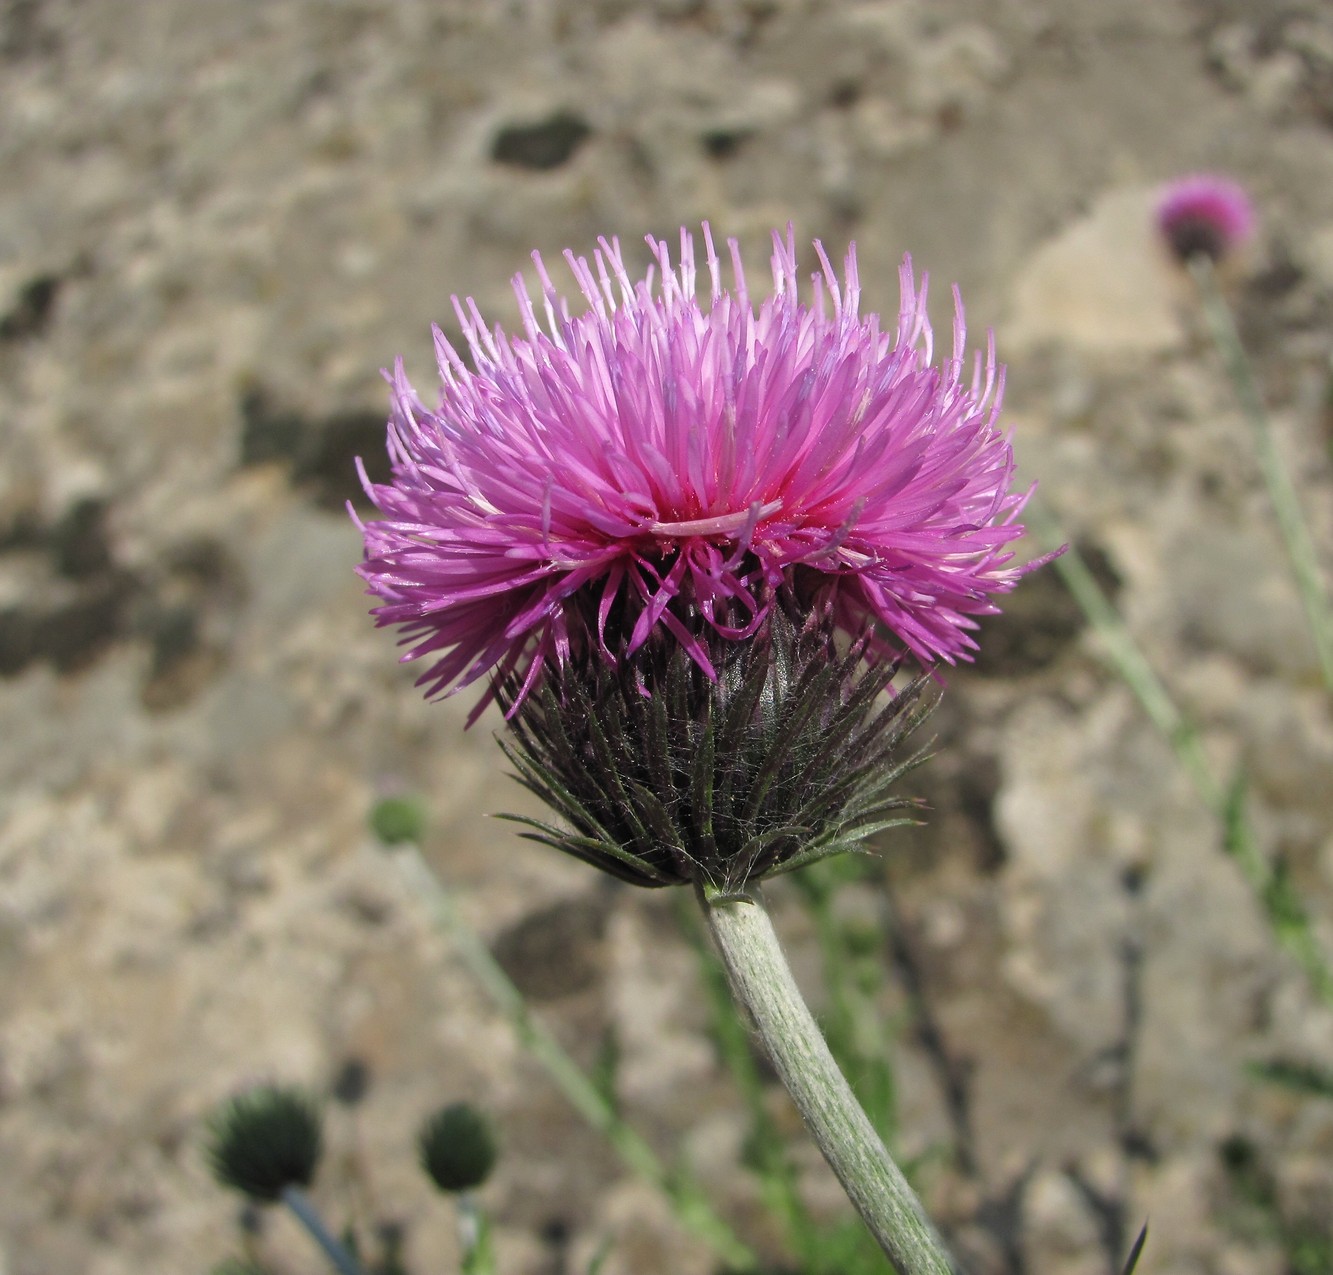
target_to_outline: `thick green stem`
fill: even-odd
[[[755,890],[744,896],[721,896],[701,887],[699,899],[729,975],[734,994],[750,1014],[772,1062],[826,1158],[864,1221],[901,1275],[952,1275],[955,1268],[916,1196],[888,1152],[839,1069],[791,974],[766,909]]]

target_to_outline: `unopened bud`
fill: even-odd
[[[441,1109],[424,1123],[417,1138],[421,1165],[440,1191],[455,1193],[471,1190],[479,1186],[489,1177],[497,1158],[497,1146],[488,1118],[467,1103],[455,1103]]]

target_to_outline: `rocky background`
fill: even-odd
[[[420,386],[432,380],[430,322],[452,327],[451,292],[514,324],[508,281],[529,255],[710,222],[741,241],[760,279],[772,226],[858,248],[869,307],[893,312],[901,252],[934,272],[938,323],[951,279],[961,283],[973,331],[996,327],[1022,463],[1100,571],[1175,694],[1201,722],[1219,771],[1244,767],[1264,851],[1283,857],[1333,954],[1333,721],[1242,423],[1184,286],[1153,242],[1148,216],[1158,182],[1199,167],[1231,172],[1255,194],[1263,230],[1232,282],[1242,324],[1327,561],[1333,530],[1329,378],[1333,312],[1333,12],[1318,0],[274,0],[3,0],[0,23],[0,1270],[7,1275],[205,1270],[236,1246],[236,1204],[210,1181],[199,1153],[200,1118],[240,1083],[269,1076],[318,1087],[369,1078],[359,1107],[333,1109],[322,1202],[401,1222],[416,1271],[453,1269],[453,1225],[411,1163],[416,1122],[443,1100],[469,1097],[496,1112],[507,1151],[487,1194],[505,1275],[577,1273],[608,1238],[607,1275],[706,1275],[713,1263],[554,1094],[369,840],[366,814],[380,792],[424,793],[434,819],[427,851],[556,1033],[587,1061],[614,1031],[622,1106],[665,1155],[690,1154],[740,1229],[771,1245],[739,1156],[740,1113],[707,1035],[697,976],[668,897],[612,887],[486,817],[526,806],[484,724],[464,734],[465,699],[427,706],[366,616],[345,500],[358,495],[351,457],[380,464],[386,396],[377,371],[401,352]],[[923,1178],[932,1206],[982,1275],[1103,1275],[1149,1214],[1154,1275],[1304,1275],[1333,1215],[1333,1103],[1257,1083],[1244,1065],[1276,1058],[1333,1066],[1333,1012],[1274,941],[1215,824],[1048,571],[985,628],[980,665],[949,676],[934,761],[916,776],[931,822],[884,847],[898,921],[884,996],[902,1011],[903,1151],[954,1147]],[[275,1271],[319,1268],[285,1216],[261,1240]],[[773,897],[801,970],[811,942],[786,891]],[[809,1197],[836,1213],[837,1193],[811,1153]]]

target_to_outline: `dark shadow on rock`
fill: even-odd
[[[362,512],[371,508],[362,488],[355,462],[359,456],[373,482],[389,482],[390,470],[385,444],[385,415],[375,411],[350,410],[321,418],[306,415],[282,405],[262,386],[246,388],[240,399],[241,431],[238,460],[242,467],[274,462],[288,465],[291,484],[309,496],[317,507],[341,514],[349,498]]]
[[[348,1056],[341,1062],[334,1075],[330,1088],[330,1092],[335,1101],[344,1106],[357,1106],[364,1100],[370,1088],[372,1077],[370,1065],[363,1059],[355,1056]]]
[[[295,412],[278,407],[263,387],[251,386],[245,389],[240,398],[239,407],[242,422],[239,451],[239,464],[244,467],[273,462],[292,462],[299,453],[307,427],[305,419]]]
[[[357,457],[361,459],[372,482],[387,483],[391,477],[385,442],[385,416],[381,413],[366,411],[341,413],[314,423],[292,468],[292,484],[308,493],[317,506],[342,514],[349,499],[359,506],[369,507],[356,468]]]
[[[62,281],[58,275],[45,273],[33,277],[21,289],[11,309],[0,317],[0,342],[11,342],[40,337],[47,329],[55,307]]]
[[[541,121],[507,125],[496,134],[490,155],[496,163],[537,171],[553,170],[565,164],[593,132],[582,116],[562,110]]]
[[[719,129],[710,130],[701,135],[700,141],[707,156],[715,161],[726,161],[737,155],[750,135],[748,130]]]
[[[221,543],[201,536],[171,547],[164,555],[136,615],[135,632],[149,643],[152,661],[140,693],[141,703],[151,711],[165,711],[188,704],[216,675],[226,662],[228,618],[234,616],[243,603],[245,591],[241,570]]]
[[[49,547],[54,559],[55,570],[60,576],[73,580],[85,580],[107,572],[112,567],[112,552],[107,526],[108,507],[104,501],[94,498],[86,498],[75,502],[50,530]]]
[[[16,676],[35,663],[45,661],[61,673],[74,673],[92,664],[116,641],[129,633],[133,602],[141,589],[137,576],[115,564],[106,522],[108,508],[100,499],[86,498],[77,501],[52,523],[46,525],[34,511],[20,511],[0,533],[0,553],[38,553],[46,561],[46,579],[39,579],[27,598],[0,611],[0,676]]]
[[[995,824],[994,809],[1001,781],[1000,767],[994,753],[974,743],[976,728],[967,696],[953,691],[954,672],[949,672],[950,685],[941,696],[915,744],[927,752],[926,762],[903,777],[900,791],[921,801],[915,825],[894,830],[885,846],[891,846],[896,877],[900,880],[935,871],[942,853],[967,859],[981,875],[990,876],[1002,870],[1007,860],[1007,850]]]
[[[574,899],[559,902],[529,915],[502,933],[493,944],[494,957],[526,998],[534,1002],[549,1001],[581,992],[595,985],[601,977],[601,943],[606,929],[607,909],[602,902],[585,899]]]
[[[56,604],[6,608],[0,612],[0,676],[15,676],[35,662],[46,660],[60,673],[74,673],[92,664],[116,641],[126,634],[129,606],[134,590],[134,579],[126,573],[118,572],[99,580],[96,585],[73,598]]]
[[[1038,673],[1055,663],[1082,632],[1087,622],[1076,602],[1055,570],[1047,565],[1024,578],[1013,592],[1001,600],[1002,614],[983,618],[979,652],[974,668],[977,675],[985,677],[1021,677]],[[1122,583],[1107,553],[1095,544],[1083,542],[1077,548],[1104,592],[1115,601]]]
[[[59,52],[63,43],[61,34],[46,21],[46,15],[42,13],[43,0],[10,0],[0,8],[0,57],[17,62],[29,58],[50,57]]]
[[[1007,852],[995,826],[994,805],[999,789],[1000,780],[999,767],[993,756],[971,756],[969,765],[959,771],[953,789],[953,796],[959,816],[966,821],[973,835],[975,859],[979,870],[988,875],[1000,871],[1007,859]]]
[[[136,640],[147,642],[152,656],[140,699],[148,709],[176,708],[192,699],[224,663],[223,625],[208,625],[209,617],[234,613],[241,599],[240,574],[220,544],[204,539],[166,546],[157,562],[132,570],[119,563],[109,526],[110,506],[98,497],[79,499],[49,525],[31,511],[20,512],[0,533],[0,554],[28,554],[44,559],[45,570],[33,575],[28,597],[0,610],[0,677],[15,677],[33,665],[45,662],[61,674],[74,674],[94,664],[118,642]]]

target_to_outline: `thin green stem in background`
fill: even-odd
[[[341,1275],[365,1275],[361,1266],[343,1244],[329,1231],[317,1209],[301,1189],[290,1184],[283,1190],[281,1199],[301,1223],[325,1254],[333,1267]]]
[[[1111,663],[1140,703],[1150,720],[1171,746],[1203,800],[1218,818],[1225,817],[1226,793],[1213,774],[1196,727],[1182,713],[1126,625],[1116,606],[1105,594],[1085,559],[1054,518],[1034,500],[1027,507],[1027,520],[1037,537],[1051,547],[1065,543],[1064,551],[1051,564],[1098,635]]]
[[[838,916],[836,901],[840,888],[865,879],[867,862],[880,872],[880,861],[862,856],[842,856],[822,861],[790,877],[815,928],[829,1006],[820,1019],[831,1050],[844,1072],[855,1077],[859,1098],[877,1131],[887,1142],[893,1139],[897,1126],[897,1088],[892,1063],[895,1032],[885,1020],[876,999],[884,981],[881,961],[885,937],[884,926],[854,926]]]
[[[460,1192],[455,1200],[458,1221],[459,1241],[462,1256],[460,1266],[462,1275],[495,1275],[496,1269],[495,1258],[489,1223],[479,1208],[471,1192]]]
[[[1333,615],[1313,542],[1294,485],[1278,451],[1269,419],[1231,312],[1219,286],[1212,260],[1205,254],[1197,254],[1188,261],[1188,269],[1198,289],[1206,321],[1235,389],[1243,414],[1251,430],[1259,464],[1282,535],[1319,660],[1326,688],[1333,693]]]
[[[1198,729],[1177,705],[1125,623],[1118,609],[1104,592],[1084,559],[1053,516],[1033,502],[1028,507],[1027,518],[1037,536],[1051,548],[1065,542],[1067,548],[1052,564],[1101,641],[1108,658],[1174,752],[1204,803],[1222,827],[1224,849],[1234,858],[1259,901],[1276,939],[1298,962],[1319,996],[1333,1006],[1333,972],[1317,941],[1312,924],[1283,867],[1270,864],[1260,850],[1245,803],[1245,787],[1239,780],[1227,786],[1219,782],[1208,760]]]
[[[605,1094],[531,1014],[525,1000],[477,934],[466,924],[452,899],[414,844],[403,843],[387,849],[414,892],[425,902],[462,961],[507,1020],[526,1049],[535,1057],[570,1103],[591,1126],[605,1136],[627,1167],[666,1194],[682,1226],[738,1270],[756,1270],[758,1258],[709,1204],[702,1189],[681,1172],[669,1170],[643,1138],[619,1116]]]
[[[744,897],[713,897],[701,886],[698,898],[729,975],[735,998],[748,1010],[775,1068],[824,1155],[861,1216],[900,1275],[954,1275],[955,1268],[906,1179],[888,1153],[836,1063],[793,978],[767,912],[754,890]]]
[[[1285,865],[1281,863],[1270,864],[1258,850],[1246,809],[1244,784],[1237,782],[1228,796],[1224,822],[1227,849],[1237,861],[1244,875],[1263,907],[1273,933],[1300,965],[1317,993],[1328,1005],[1333,1006],[1333,971],[1323,953],[1304,905]]]

